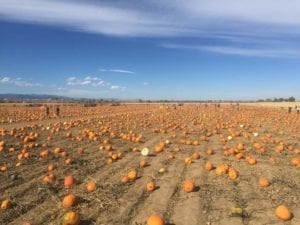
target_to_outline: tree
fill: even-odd
[[[295,97],[292,96],[286,100],[290,102],[295,102],[296,98],[295,100]]]

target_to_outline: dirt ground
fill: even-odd
[[[27,121],[18,116],[20,122],[3,122],[0,126],[0,140],[5,142],[4,148],[0,153],[0,167],[6,166],[6,171],[0,171],[0,201],[9,198],[13,204],[7,209],[0,209],[0,224],[22,225],[27,221],[40,225],[58,225],[61,217],[67,210],[62,208],[61,203],[64,196],[72,191],[78,198],[78,203],[71,209],[80,213],[81,225],[145,225],[148,217],[153,213],[161,215],[168,225],[268,225],[273,224],[300,225],[300,167],[291,165],[291,159],[300,157],[300,116],[294,112],[290,114],[280,108],[258,107],[240,105],[239,109],[229,105],[218,107],[211,105],[193,105],[175,106],[171,105],[162,107],[153,104],[140,106],[132,105],[90,109],[70,109],[60,118],[43,118],[39,115],[34,119]],[[232,180],[225,174],[218,176],[216,170],[206,171],[203,166],[209,161],[216,167],[226,164],[238,171],[238,179]],[[285,223],[275,216],[275,208],[281,204],[287,205],[293,214],[293,218]],[[47,173],[47,166],[50,162],[57,167],[53,172],[57,178],[54,185],[43,184],[43,178]],[[138,179],[123,185],[119,180],[133,169],[138,170]],[[72,189],[64,189],[64,178],[69,175],[75,176],[76,184]],[[193,180],[196,186],[195,190],[191,193],[184,192],[182,187],[185,180]],[[57,147],[66,152],[73,161],[71,165],[67,165],[64,158],[52,151]],[[185,164],[185,158],[190,156],[195,152],[200,152],[200,159],[196,160],[190,165]],[[96,191],[88,193],[85,186],[88,181],[94,181],[98,184]],[[272,185],[265,188],[258,186],[259,177],[267,177]],[[157,187],[153,192],[148,193],[145,189],[146,183],[154,180]],[[106,163],[112,153],[122,153],[123,157],[110,163]],[[141,137],[139,141],[129,140],[123,134],[135,134]],[[31,133],[39,135],[30,142],[25,143],[23,139]],[[162,142],[168,143],[160,153],[155,152],[155,147]],[[24,148],[31,155],[25,159],[17,158]],[[140,150],[147,146],[152,154],[142,157]],[[46,158],[39,156],[42,150],[49,150],[50,154]],[[139,163],[144,158],[149,166],[140,169]],[[246,159],[251,156],[258,162],[251,166]],[[108,139],[112,147],[112,151],[104,150]],[[237,152],[237,143],[242,143],[244,147]],[[241,209],[242,213],[235,213],[233,208]],[[215,154],[207,154],[207,149],[212,149]],[[278,144],[283,146],[283,150],[277,151]],[[244,156],[239,160],[236,153],[240,153]],[[260,149],[255,148],[257,142],[261,145]],[[236,152],[232,154],[224,154],[231,150]],[[84,150],[83,154],[78,153],[79,148]],[[162,168],[166,168],[164,173],[158,172]],[[196,140],[198,145],[189,144]],[[19,161],[21,166],[15,166]]]

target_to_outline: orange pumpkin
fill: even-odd
[[[276,208],[275,212],[276,216],[280,219],[284,221],[287,221],[292,219],[292,214],[290,210],[284,205],[280,205]]]
[[[199,158],[200,160],[200,154],[198,152],[194,152],[192,155],[192,159],[198,160]]]
[[[77,201],[77,199],[75,195],[71,193],[67,195],[66,195],[63,200],[62,205],[64,208],[69,208],[75,205]]]
[[[70,212],[65,213],[62,218],[61,221],[61,225],[79,225],[80,221],[80,217],[78,213],[73,211],[68,211]]]
[[[64,184],[65,188],[72,188],[74,185],[75,184],[75,180],[73,176],[67,176],[64,181]]]
[[[8,209],[11,205],[11,201],[8,199],[6,199],[2,201],[1,205],[1,209]]]
[[[123,176],[121,179],[121,183],[128,183],[129,181],[129,177],[127,176]]]
[[[129,180],[135,180],[137,177],[137,171],[135,170],[133,170],[129,172],[127,176],[128,176]]]
[[[155,188],[155,183],[153,182],[149,182],[148,184],[147,182],[146,188],[147,192],[152,192]]]
[[[151,215],[147,220],[147,225],[165,225],[163,218],[158,215]]]
[[[48,164],[48,167],[47,168],[49,172],[54,170],[55,169],[55,165],[53,164]]]
[[[88,192],[92,192],[96,190],[96,183],[92,181],[90,182],[88,182],[86,186],[86,188]]]
[[[139,164],[140,168],[143,168],[147,166],[147,164],[146,160],[142,159],[144,160],[141,160]]]
[[[266,178],[260,178],[258,182],[259,186],[264,187],[268,187],[270,184],[269,180]]]
[[[206,171],[209,171],[213,169],[214,167],[212,163],[208,162],[206,162],[204,168]]]
[[[194,191],[195,187],[194,182],[190,180],[186,180],[185,182],[184,180],[183,188],[185,192],[189,193],[193,191]]]
[[[192,160],[190,157],[186,157],[184,161],[185,163],[185,165],[191,165],[193,161]]]
[[[50,175],[47,175],[43,178],[43,182],[48,185],[50,185],[54,184],[55,180],[56,180],[56,176],[53,174],[48,174]]]
[[[231,168],[228,170],[228,177],[232,180],[236,180],[238,177],[238,173],[235,169]]]

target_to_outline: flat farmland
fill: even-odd
[[[162,218],[165,224],[174,225],[235,225],[278,224],[296,225],[300,223],[300,116],[294,111],[289,115],[286,109],[248,105],[221,105],[220,109],[214,105],[186,104],[182,106],[175,105],[141,104],[122,104],[118,106],[107,105],[92,107],[83,107],[79,105],[60,106],[60,118],[54,115],[54,107],[50,109],[50,117],[45,117],[44,108],[6,105],[0,107],[0,224],[22,225],[27,223],[43,225],[72,224],[90,225],[94,224],[109,225],[146,225],[149,217],[154,214]],[[278,218],[274,210],[280,205],[286,206],[291,214],[287,221]],[[65,214],[70,211],[75,213],[74,223],[66,223]],[[65,196],[75,195],[75,200],[66,203]],[[71,176],[75,179],[69,186],[65,179]]]

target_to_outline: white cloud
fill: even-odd
[[[0,84],[7,85],[14,85],[20,87],[39,87],[43,86],[42,84],[38,83],[34,83],[26,81],[21,78],[17,77],[19,78],[7,77],[9,76],[3,76],[5,77],[0,77]]]
[[[278,35],[287,32],[291,34],[300,33],[300,2],[297,0],[263,0],[242,0],[238,1],[232,0],[191,0],[187,3],[183,0],[168,0],[156,1],[150,0],[132,1],[115,1],[97,2],[93,1],[41,0],[0,0],[0,18],[7,20],[19,21],[29,23],[36,23],[67,27],[80,31],[98,33],[109,35],[118,36],[156,37],[175,36],[218,36],[242,34],[252,35],[266,35],[275,31]]]
[[[300,0],[239,0],[191,0],[187,2],[183,0],[163,0],[159,1],[153,0],[127,1],[98,1],[88,0],[84,1],[74,0],[0,0],[0,20],[49,25],[62,27],[78,31],[95,33],[120,37],[189,37],[201,39],[220,39],[226,42],[230,41],[233,45],[207,46],[201,50],[223,54],[228,54],[270,57],[299,57],[292,51],[296,47],[300,48],[299,40],[300,36]],[[115,69],[99,69],[103,72],[111,72],[129,74],[134,74],[131,70]],[[278,49],[278,44],[281,40],[285,40],[289,48],[280,45]],[[253,44],[254,48],[248,48],[240,44]],[[85,81],[85,84],[96,83],[92,81]],[[263,45],[265,42],[267,46],[255,46],[255,44]]]
[[[96,87],[103,86],[107,86],[110,84],[108,83],[103,81],[101,78],[97,77],[96,77],[87,76],[83,78],[71,77],[70,77],[66,79],[66,84],[69,86],[81,85],[82,86],[89,86]]]
[[[107,82],[98,77],[87,76],[83,78],[79,78],[73,76],[66,79],[66,85],[69,86],[75,86],[88,87],[92,88],[103,87],[102,91],[103,90],[110,90],[114,91],[119,90],[125,90],[126,88],[126,87],[118,85],[112,84],[109,82]]]
[[[147,81],[143,82],[144,87],[145,86],[149,85],[149,82],[145,82]]]
[[[104,72],[108,72],[121,73],[130,74],[134,74],[135,72],[127,70],[119,69],[105,69],[101,68],[100,70],[99,68],[99,71]]]
[[[217,46],[193,45],[171,44],[162,44],[161,46],[165,48],[174,49],[193,50],[205,52],[209,52],[228,55],[235,55],[253,57],[253,56],[258,57],[283,58],[281,57],[288,58],[300,58],[300,50],[288,48],[287,49],[283,48],[271,48],[271,46],[260,47],[255,47],[249,48],[245,47],[223,46]]]
[[[127,87],[123,87],[118,85],[111,85],[110,89],[114,91],[121,90],[125,90],[126,88]]]

